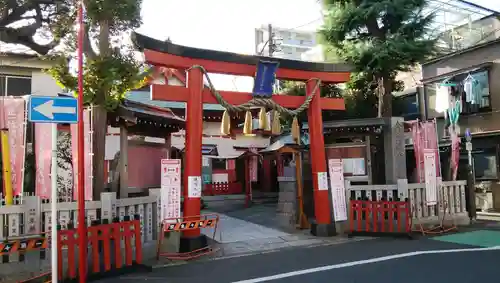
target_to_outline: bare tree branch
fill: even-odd
[[[19,44],[26,46],[41,55],[45,55],[59,43],[59,39],[54,38],[52,41],[46,44],[42,44],[35,41],[38,32],[52,24],[60,6],[66,0],[32,0],[28,1],[4,0],[0,0],[0,15],[0,42]],[[17,24],[25,24],[20,26]]]

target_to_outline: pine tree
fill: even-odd
[[[392,94],[395,84],[395,74],[400,71],[408,71],[411,67],[435,53],[435,39],[430,37],[431,27],[434,15],[425,11],[428,0],[324,0],[325,22],[320,32],[321,37],[327,47],[334,51],[336,55],[354,66],[356,72],[362,73],[364,77],[376,83],[382,98],[379,97],[379,116],[387,117],[392,116]]]

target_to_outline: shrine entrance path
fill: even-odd
[[[278,226],[278,219],[276,219],[276,204],[258,204],[248,208],[234,206],[229,210],[227,206],[203,211],[203,213],[218,213],[220,217],[219,227],[215,237],[214,245],[221,249],[212,257],[220,258],[249,255],[271,252],[289,248],[300,247],[308,247],[339,244],[354,241],[364,240],[369,238],[356,238],[350,239],[340,236],[336,237],[322,238],[315,237],[310,234],[309,230],[290,230],[286,231]],[[205,231],[201,231],[211,239],[214,233],[210,230]]]
[[[215,207],[214,208],[208,207],[213,211],[218,213],[222,213],[233,218],[270,228],[282,231],[288,233],[292,233],[297,232],[292,229],[287,228],[280,224],[280,220],[276,211],[277,203],[271,203],[253,204],[250,208],[245,208],[243,205],[239,207],[235,206]]]

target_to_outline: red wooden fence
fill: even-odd
[[[388,235],[395,236],[400,235],[411,236],[411,227],[410,204],[408,200],[401,201],[385,200],[372,201],[370,200],[350,200],[349,211],[350,215],[349,220],[349,233],[351,236],[356,235],[370,235],[377,236]]]

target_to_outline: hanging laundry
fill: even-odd
[[[441,113],[445,112],[449,109],[450,103],[450,93],[449,95],[450,90],[448,86],[444,86],[439,84],[436,84],[436,96],[435,111],[439,113]]]
[[[450,108],[447,110],[449,122],[450,122],[449,130],[450,132],[454,132],[458,134],[460,134],[460,128],[458,124],[459,117],[461,112],[461,104],[459,100],[458,99],[454,99],[454,101],[450,104]]]
[[[466,94],[466,102],[467,102],[473,105],[482,103],[481,102],[481,86],[478,79],[477,80],[476,75],[471,75],[469,74],[463,82],[464,86],[464,90]]]

